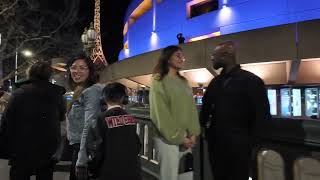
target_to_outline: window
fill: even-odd
[[[187,10],[188,18],[191,18],[199,16],[213,11],[218,10],[219,6],[219,4],[218,0],[194,0],[188,3],[187,4]]]

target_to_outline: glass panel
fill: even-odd
[[[280,90],[281,100],[281,115],[283,116],[287,116],[285,117],[291,116],[291,100],[290,89],[288,88],[284,88],[286,89],[282,89]]]
[[[305,93],[305,112],[306,116],[310,117],[314,116],[318,116],[318,89],[316,88],[306,88]]]
[[[292,100],[293,116],[300,116],[302,115],[301,108],[301,90],[299,89],[292,89]]]
[[[277,93],[275,89],[268,89],[267,91],[268,95],[268,99],[270,104],[270,111],[271,115],[277,115]]]

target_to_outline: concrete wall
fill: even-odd
[[[290,75],[291,61],[300,61],[301,59],[320,58],[320,47],[317,42],[320,38],[320,20],[313,20],[311,21],[301,22],[241,32],[184,44],[180,45],[186,58],[185,70],[191,69],[206,68],[211,72],[211,64],[210,57],[216,45],[224,41],[229,40],[235,41],[238,45],[238,49],[237,60],[239,64],[266,63],[273,63],[270,65],[263,65],[251,66],[252,71],[258,75],[263,74],[261,77],[265,80],[267,84],[286,84]],[[144,75],[151,74],[159,56],[161,50],[157,50],[151,52],[131,57],[108,66],[101,76],[103,82]],[[312,71],[306,73],[309,68],[318,66],[308,65],[305,64],[312,64],[303,62],[302,65],[297,67],[299,71],[297,75],[298,80],[297,83],[302,83],[311,76],[314,77],[304,83],[319,83],[316,72],[316,68]],[[259,69],[254,67],[258,67],[261,72],[255,71]],[[306,74],[315,72],[310,75]],[[313,63],[320,63],[320,61]],[[300,75],[305,73],[306,75]]]
[[[295,24],[286,25],[255,30],[232,34],[190,43],[182,44],[181,47],[183,50],[186,60],[185,69],[210,68],[211,66],[210,57],[215,46],[219,43],[228,40],[236,41],[238,45],[238,63],[241,64],[262,62],[277,61],[290,60],[296,58],[296,53],[297,49],[296,44],[296,28]],[[105,71],[101,74],[102,81],[107,82],[107,81],[136,76],[151,74],[159,56],[161,49],[147,53],[141,54],[113,64],[107,67]]]

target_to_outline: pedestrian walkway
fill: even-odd
[[[4,160],[0,160],[0,180],[9,180],[9,170],[8,161]],[[54,180],[69,180],[69,173],[67,172],[55,172],[54,175]],[[143,180],[157,180],[150,176],[149,176],[145,174],[142,176],[144,176]],[[32,177],[31,180],[35,180],[35,177]]]
[[[8,161],[4,160],[0,160],[0,179],[3,180],[9,180],[9,170]],[[54,180],[69,180],[68,174],[70,173],[64,172],[55,172],[54,175]],[[35,177],[32,177],[31,180],[35,180]]]
[[[10,178],[8,178],[9,176],[9,171],[8,162],[4,160],[0,160],[0,179],[2,180],[6,180]]]

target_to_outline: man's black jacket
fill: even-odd
[[[215,131],[215,135],[231,134],[249,136],[257,135],[261,129],[265,121],[267,121],[271,117],[269,109],[270,109],[265,87],[263,81],[257,76],[247,71],[241,69],[240,66],[236,66],[228,73],[222,73],[214,79],[210,83],[203,98],[203,105],[200,116],[201,125],[204,127],[210,122],[210,131]]]
[[[5,150],[11,162],[18,166],[38,167],[50,161],[56,152],[60,141],[60,121],[64,120],[65,114],[65,106],[63,96],[65,92],[64,88],[53,84],[47,81],[33,80],[35,81],[29,81],[23,84],[12,94],[7,107],[2,117],[0,129],[0,138],[2,146],[6,146],[1,150]]]

